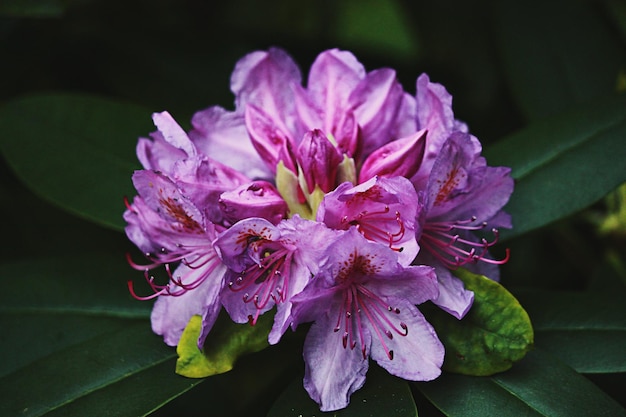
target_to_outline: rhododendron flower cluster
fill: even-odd
[[[127,235],[149,259],[145,263],[128,262],[143,273],[153,292],[138,295],[132,282],[129,291],[139,299],[157,298],[151,317],[153,330],[169,345],[177,345],[188,321],[195,315],[202,316],[202,330],[197,344],[201,349],[222,307],[235,322],[254,325],[262,314],[272,314],[275,322],[268,336],[269,343],[278,344],[286,331],[311,322],[304,344],[305,376],[304,387],[324,412],[347,407],[351,394],[364,384],[370,357],[393,375],[416,381],[432,380],[440,374],[445,350],[434,330],[417,308],[428,300],[460,319],[472,306],[473,296],[450,271],[462,266],[498,280],[498,265],[507,259],[494,259],[488,251],[498,238],[498,227],[511,227],[509,216],[501,210],[514,190],[509,168],[489,167],[481,154],[481,145],[464,124],[454,118],[451,95],[423,74],[417,78],[415,94],[406,92],[390,68],[367,71],[349,51],[329,50],[320,54],[310,68],[306,85],[295,62],[281,49],[252,52],[237,63],[230,82],[236,101],[233,112],[216,106],[195,113],[188,133],[166,112],[153,114],[156,131],[138,142],[137,155],[144,169],[132,175],[138,195],[126,206]],[[150,272],[157,267],[165,271],[169,282],[157,282]]]

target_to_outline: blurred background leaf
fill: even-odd
[[[566,6],[559,0],[540,1],[536,0],[522,2],[511,0],[495,2],[495,21],[500,52],[505,66],[507,79],[517,104],[529,120],[535,120],[560,113],[570,107],[614,94],[617,88],[620,71],[624,71],[626,63],[626,49],[613,32],[614,28],[606,24],[606,11],[600,2],[577,0],[569,1]]]
[[[39,195],[76,215],[119,230],[125,226],[121,217],[124,209],[122,197],[134,195],[134,189],[128,174],[141,167],[133,155],[137,137],[152,131],[149,124],[150,112],[137,106],[83,95],[42,95],[22,98],[9,103],[0,109],[0,146],[9,164],[23,182]]]

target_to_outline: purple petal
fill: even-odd
[[[333,331],[334,324],[332,319],[325,315],[312,325],[305,339],[303,356],[305,360],[305,367],[304,386],[311,398],[319,404],[321,411],[331,411],[344,408],[349,404],[350,395],[363,386],[368,368],[368,360],[364,358],[360,349],[352,349],[343,347],[341,334]],[[370,336],[366,332],[364,336],[367,344],[371,341]]]
[[[218,295],[222,287],[221,280],[224,270],[223,268],[218,268],[213,271],[210,278],[206,279],[200,286],[179,296],[162,296],[158,298],[154,305],[151,315],[152,328],[155,333],[163,336],[165,343],[171,346],[177,345],[183,331],[191,317],[195,315],[207,316],[203,324],[205,334],[210,328],[217,314],[207,314],[209,310],[213,311],[220,308]],[[193,270],[182,263],[173,274],[177,276],[185,276],[189,281],[193,281],[197,276],[206,272],[200,269]]]
[[[221,234],[217,239],[214,244],[224,263],[232,270],[239,272],[243,271],[250,263],[245,259],[240,256],[247,251],[251,242],[255,242],[261,239],[271,241],[278,239],[280,232],[272,223],[265,219],[261,218],[249,218],[238,222]]]
[[[418,77],[417,84],[416,104],[417,108],[417,123],[419,129],[426,129],[428,133],[426,140],[426,147],[424,161],[415,179],[416,184],[420,189],[425,185],[425,181],[429,174],[433,163],[444,143],[452,132],[459,130],[466,132],[466,126],[460,123],[455,120],[452,108],[452,97],[441,84],[431,83],[427,74],[423,74]]]
[[[145,170],[155,170],[170,174],[176,161],[181,160],[188,157],[185,151],[174,146],[165,140],[161,132],[156,131],[150,135],[151,139],[144,138],[140,138],[137,144],[136,151],[138,158]]]
[[[354,112],[359,125],[363,139],[362,155],[367,156],[374,150],[379,148],[392,139],[397,138],[396,121],[403,104],[404,94],[403,88],[397,80],[395,71],[387,68],[371,71],[355,88],[352,92],[349,99],[350,107],[355,109]]]
[[[193,130],[189,132],[189,136],[200,152],[242,173],[248,178],[254,179],[261,178],[270,178],[272,174],[256,151],[250,140],[243,115],[227,111],[219,106],[215,106],[195,113],[192,119]]]
[[[200,211],[185,197],[171,180],[163,175],[150,171],[136,171],[133,175],[133,183],[139,194],[147,205],[153,210],[159,213],[163,219],[176,225],[180,229],[192,233],[202,233],[204,224],[204,219]]]
[[[186,133],[167,111],[160,113],[154,113],[152,116],[154,124],[162,134],[165,140],[166,141],[175,147],[182,150],[190,157],[195,156],[196,154],[195,148]]]
[[[339,133],[347,131],[339,127],[345,124],[344,114],[351,109],[349,102],[349,96],[356,86],[365,76],[365,70],[352,53],[335,49],[322,52],[316,59],[312,65],[309,74],[307,88],[312,103],[316,104],[322,117],[323,126],[310,126],[310,128],[320,128],[325,132],[333,134],[339,143],[346,141],[339,138]]]
[[[261,308],[257,308],[251,294],[255,292],[255,286],[247,290],[238,291],[231,288],[233,287],[228,284],[235,281],[241,274],[230,270],[225,274],[225,280],[226,284],[221,292],[220,299],[222,304],[232,320],[237,323],[241,324],[250,322],[273,308],[275,304],[274,300],[270,300]]]
[[[315,129],[305,134],[298,148],[297,155],[298,163],[301,169],[306,182],[309,193],[313,193],[317,185],[325,193],[330,192],[335,186],[338,165],[342,162],[343,158],[337,149],[320,130]]]
[[[371,153],[362,165],[359,175],[359,183],[364,182],[375,176],[386,177],[400,177],[411,178],[418,170],[423,159],[426,134],[426,131],[422,130],[410,136],[390,142]]]
[[[396,319],[405,325],[408,330],[405,335],[394,332],[391,339],[384,334],[379,334],[375,337],[375,329],[370,325],[370,331],[372,335],[371,356],[376,362],[390,373],[405,379],[415,381],[427,381],[435,379],[440,375],[444,357],[444,347],[439,340],[434,330],[415,306],[399,298],[391,302],[394,306],[398,307],[400,312],[396,315]],[[390,359],[390,351],[394,352]]]
[[[463,282],[459,279],[453,276],[451,272],[444,265],[431,255],[425,251],[421,252],[416,261],[430,265],[434,267],[436,272],[437,280],[439,284],[439,297],[433,300],[434,303],[444,310],[458,319],[463,318],[472,306],[474,298],[474,294],[472,291],[465,289]]]
[[[218,206],[219,194],[233,189],[250,180],[239,172],[218,162],[205,157],[195,157],[177,161],[172,168],[170,176],[182,194],[190,200],[197,207],[202,210],[204,216],[210,221],[217,224],[222,223],[222,214]]]
[[[375,280],[368,283],[368,287],[375,293],[384,299],[403,298],[415,305],[421,304],[427,301],[436,299],[439,295],[439,288],[436,274],[432,267],[423,265],[415,266],[402,267],[398,264],[397,271],[391,274],[378,274]]]
[[[279,122],[278,126],[285,131],[294,131],[295,119],[295,111],[293,93],[293,86],[301,84],[301,77],[299,69],[290,56],[280,49],[270,48],[267,52],[259,51],[248,54],[238,62],[231,77],[231,89],[236,96],[236,111],[242,113],[250,104],[260,108]]]
[[[269,343],[273,345],[279,342],[282,336],[292,323],[292,311],[293,305],[291,301],[294,295],[299,294],[305,287],[309,283],[311,275],[311,271],[304,265],[296,262],[291,268],[289,280],[288,293],[285,301],[277,305],[277,311],[274,317],[274,324],[268,336]]]
[[[288,209],[287,205],[273,185],[264,181],[256,181],[240,186],[234,190],[222,193],[219,199],[219,207],[227,224],[231,225],[240,220],[251,217],[258,217],[266,219],[274,224],[278,224],[281,220],[287,216]]]
[[[329,228],[324,224],[319,222],[306,220],[295,214],[293,217],[278,224],[278,228],[281,233],[281,239],[289,242],[298,248],[294,254],[297,263],[305,265],[309,269],[312,274],[316,274],[319,268],[320,263],[327,257],[327,247],[343,233]]]
[[[281,127],[282,122],[273,115],[264,111],[257,107],[252,105],[247,105],[245,113],[245,119],[248,130],[253,146],[271,171],[275,174],[278,163],[282,161],[286,167],[293,172],[297,172],[295,165],[295,158],[293,148],[295,143],[288,130]]]
[[[475,216],[479,222],[487,221],[501,210],[508,200],[513,190],[514,184],[513,180],[510,176],[510,169],[503,167],[487,167],[483,157],[478,156],[477,151],[476,139],[467,134],[458,132],[453,134],[443,147],[434,165],[428,184],[428,194],[429,206],[428,217],[429,221],[440,220],[466,220]]]

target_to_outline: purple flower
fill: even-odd
[[[220,308],[218,296],[221,289],[225,269],[212,245],[217,233],[212,224],[205,221],[200,211],[183,195],[173,182],[163,175],[150,171],[137,171],[132,178],[139,195],[123,214],[127,223],[126,234],[144,253],[150,263],[146,265],[138,265],[129,259],[131,266],[144,272],[146,280],[153,292],[147,296],[137,296],[132,282],[128,283],[130,292],[137,299],[150,299],[158,297],[151,316],[153,330],[164,337],[165,342],[169,345],[176,345],[189,319],[195,314],[203,315],[204,325],[199,345],[203,344],[206,335],[214,323]],[[164,284],[157,284],[154,277],[150,276],[150,270],[163,266],[170,280]],[[181,263],[173,272],[170,266],[175,263]]]
[[[255,325],[260,315],[274,311],[274,324],[267,340],[277,344],[288,327],[313,321],[305,342],[305,388],[323,411],[345,408],[352,393],[363,385],[370,357],[394,375],[411,380],[430,380],[438,377],[443,360],[443,346],[416,306],[430,300],[459,319],[466,315],[474,297],[450,271],[462,266],[498,280],[498,265],[507,260],[495,260],[488,252],[498,239],[497,227],[511,227],[510,218],[502,209],[514,189],[508,168],[486,166],[478,140],[469,134],[466,126],[454,118],[451,94],[423,74],[418,78],[416,96],[406,93],[389,67],[368,72],[351,52],[334,49],[321,52],[311,66],[305,86],[298,66],[284,51],[274,48],[245,55],[237,64],[230,79],[236,107],[232,111],[216,106],[195,113],[188,133],[166,112],[152,115],[157,131],[139,141],[136,152],[145,170],[134,173],[133,182],[139,194],[124,214],[127,235],[148,257],[148,265],[130,264],[143,271],[152,295],[138,296],[131,282],[129,289],[137,299],[157,298],[152,315],[153,329],[171,345],[176,345],[191,315],[202,314],[203,328],[197,344],[201,348],[222,306],[234,322]],[[158,267],[165,269],[168,281],[160,284],[149,272]],[[494,228],[491,242],[473,234],[488,227]]]
[[[369,240],[382,243],[397,252],[403,264],[408,265],[415,259],[419,249],[415,238],[416,230],[416,219],[420,208],[417,195],[411,183],[404,177],[376,178],[354,187],[351,183],[343,183],[332,192],[326,195],[318,210],[317,219],[332,228],[346,230],[354,226],[363,236]]]
[[[435,276],[431,268],[423,266],[403,266],[398,262],[397,253],[384,245],[366,240],[355,228],[351,228],[326,248],[328,258],[320,267],[314,279],[298,294],[292,298],[293,328],[303,322],[314,321],[305,339],[304,356],[306,363],[304,385],[310,396],[319,403],[322,411],[336,410],[347,406],[351,394],[363,385],[368,367],[368,356],[394,375],[411,380],[431,380],[439,376],[444,354],[444,349],[433,329],[415,306],[438,296],[438,288]]]
[[[320,223],[304,220],[296,216],[291,219],[280,222],[276,226],[264,219],[250,218],[238,222],[222,234],[214,243],[228,269],[226,276],[227,285],[221,295],[223,305],[235,322],[255,324],[259,316],[277,305],[274,325],[269,337],[270,343],[276,344],[289,325],[288,319],[291,311],[291,297],[300,292],[316,272],[327,245],[337,234]]]
[[[458,318],[463,317],[472,304],[473,296],[470,292],[464,289],[460,281],[452,276],[449,270],[463,266],[497,280],[498,275],[497,265],[508,261],[508,250],[504,260],[495,260],[490,257],[489,250],[498,240],[498,231],[495,227],[511,227],[510,217],[501,210],[507,202],[513,190],[514,183],[508,167],[488,167],[484,158],[480,156],[481,146],[477,139],[466,133],[456,132],[446,141],[433,165],[427,187],[424,221],[418,240],[422,250],[416,261],[434,266],[441,286],[439,299],[434,302]],[[489,224],[495,237],[491,242],[484,238],[480,239],[471,232],[484,230]]]

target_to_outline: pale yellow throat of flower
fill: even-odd
[[[318,208],[324,197],[325,193],[316,185],[313,191],[308,190],[306,180],[301,170],[299,170],[298,177],[290,170],[285,167],[282,160],[277,164],[276,175],[276,185],[279,192],[289,208],[289,218],[296,214],[305,219],[315,220]],[[335,186],[347,181],[355,185],[356,179],[356,169],[354,159],[344,155],[344,159],[338,166]],[[299,195],[299,188],[305,197],[305,202],[301,202]]]

